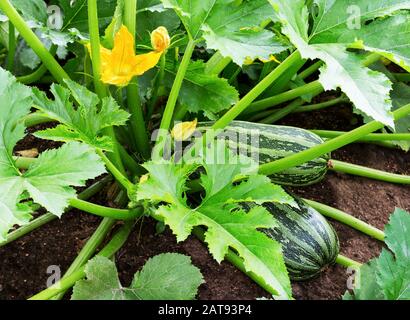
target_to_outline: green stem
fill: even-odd
[[[132,192],[134,186],[123,174],[108,158],[104,153],[104,152],[100,150],[96,150],[98,154],[104,162],[107,168],[115,178],[127,191],[128,192]]]
[[[133,210],[120,209],[107,207],[95,204],[78,199],[70,199],[70,206],[72,207],[91,214],[106,218],[110,218],[112,220],[132,220],[138,218],[142,213],[141,207]]]
[[[127,89],[127,104],[131,115],[130,119],[130,123],[133,134],[134,135],[137,149],[144,159],[148,159],[150,155],[150,146],[144,117],[143,110],[138,87],[138,79],[134,78],[128,86]],[[136,30],[137,0],[128,0],[124,2],[124,24],[135,39]]]
[[[64,292],[70,288],[79,280],[83,279],[85,276],[85,266],[81,266],[77,271],[68,276],[63,278],[52,286],[33,296],[28,300],[48,300],[62,292]],[[118,230],[110,241],[97,255],[109,258],[113,256],[125,243],[129,236],[132,230],[134,222],[132,221],[127,222]]]
[[[321,93],[325,91],[323,87],[318,80],[317,80],[292,90],[279,94],[275,96],[264,99],[254,102],[244,114],[247,114],[262,111],[285,102],[295,99],[304,95],[309,94],[315,96],[319,95]],[[375,62],[380,59],[380,55],[376,54],[370,54],[363,60],[363,66],[367,67]]]
[[[169,96],[161,122],[160,129],[165,130],[170,130],[171,123],[174,113],[175,107],[181,87],[193,53],[195,46],[194,40],[190,39],[188,43],[182,60],[177,73]]]
[[[354,175],[368,178],[376,180],[394,183],[401,184],[410,184],[410,176],[395,174],[382,171],[353,164],[343,162],[331,159],[329,163],[329,169],[333,171]]]
[[[380,230],[354,217],[342,211],[324,204],[317,202],[311,200],[303,199],[307,204],[325,216],[340,222],[355,229],[380,241],[384,241],[386,235]]]
[[[390,133],[376,133],[374,134],[370,134],[361,138],[359,141],[361,142],[390,141],[410,141],[410,133],[396,133],[398,134]],[[346,132],[339,131],[317,130],[312,130],[310,131],[324,138],[335,138],[340,136],[346,133]]]
[[[88,22],[90,37],[91,55],[92,59],[93,79],[96,92],[100,99],[107,97],[107,90],[105,86],[101,81],[101,62],[100,45],[99,24],[98,15],[97,0],[87,0],[88,6]],[[118,144],[113,127],[105,128],[105,133],[113,140],[114,144],[113,152],[109,154],[110,159],[112,160],[122,173],[125,173],[125,169],[124,169],[118,149]]]
[[[323,62],[321,61],[317,61],[317,62],[313,64],[309,67],[304,70],[298,74],[298,77],[303,80],[310,76],[318,70],[323,64]]]
[[[373,121],[345,134],[304,151],[260,166],[259,171],[261,174],[270,175],[299,165],[314,159],[351,143],[373,132],[384,128],[384,124],[377,121]],[[393,112],[395,119],[398,120],[406,116],[410,113],[410,103]]]
[[[214,74],[218,75],[231,63],[232,59],[229,57],[225,57],[218,51],[214,53],[214,54],[207,62],[205,66],[205,73],[210,74]]]
[[[25,21],[19,14],[11,4],[9,0],[2,0],[0,3],[0,8],[8,17],[20,34],[26,41],[27,43],[33,50],[42,61],[47,68],[59,83],[64,83],[63,79],[67,79],[70,77],[68,75],[46,48],[40,40],[26,23]]]
[[[299,52],[297,51],[292,54],[282,63],[276,68],[266,77],[250,91],[233,107],[226,113],[213,125],[212,129],[222,129],[224,128],[247,108],[250,107],[251,103],[262,93],[276,80],[293,65],[296,61],[299,61],[301,57]]]
[[[397,80],[397,81],[402,82],[410,82],[410,74],[408,73],[395,73],[393,74],[394,76]]]
[[[101,80],[101,63],[100,44],[100,40],[98,19],[98,15],[97,0],[88,0],[88,22],[90,37],[91,54],[93,74],[94,75],[93,79],[95,88],[97,94],[101,99],[107,96],[107,91],[104,85]]]
[[[70,266],[66,272],[63,277],[67,277],[73,274],[78,270],[84,265],[86,264],[88,260],[92,257],[99,246],[101,245],[109,231],[111,230],[114,225],[116,221],[112,219],[106,218],[102,220],[102,221],[91,237],[88,240],[76,258]],[[64,297],[65,291],[64,291],[53,297],[53,300],[60,300]]]
[[[310,112],[324,109],[341,103],[345,103],[349,102],[349,99],[343,96],[338,98],[334,99],[321,103],[301,106],[292,112],[293,113],[297,113]],[[273,110],[266,110],[268,111],[261,112],[256,114],[248,120],[251,122],[256,122],[262,119],[266,118],[271,115]],[[275,113],[279,110],[274,110]]]
[[[160,67],[158,75],[158,77],[155,82],[154,92],[153,93],[149,106],[147,117],[148,122],[151,118],[158,101],[159,96],[164,92],[160,92],[160,90],[163,90],[164,79],[165,75],[166,59],[166,53],[163,53],[160,60]]]
[[[254,113],[276,106],[285,102],[293,100],[301,96],[309,94],[314,94],[316,95],[323,92],[323,88],[319,81],[315,81],[299,87],[277,95],[275,96],[259,100],[253,103],[249,107],[249,109],[244,112],[243,115]]]
[[[337,260],[336,258],[336,263],[347,268],[352,267],[358,269],[362,266],[362,264],[353,260],[342,255],[338,255]]]
[[[294,112],[302,106],[304,102],[302,99],[297,99],[291,103],[284,108],[281,109],[277,111],[268,117],[258,122],[262,123],[267,124],[272,124],[276,122],[290,114]]]
[[[27,170],[30,166],[31,164],[35,163],[37,159],[36,158],[20,157],[13,157],[13,158],[15,162],[15,166],[19,169]]]
[[[7,69],[11,72],[15,71],[14,70],[14,63],[16,48],[16,41],[15,28],[12,22],[10,21],[9,20],[8,27],[8,34],[9,32],[8,39],[8,52],[7,65]]]
[[[4,242],[0,243],[0,247],[8,244],[16,240],[46,224],[58,218],[57,216],[51,213],[47,213],[33,220],[26,225],[23,226],[8,234],[6,239]],[[85,200],[89,199],[100,191],[111,179],[110,177],[107,177],[97,182],[82,192],[78,195],[78,199]],[[70,210],[70,206],[66,211],[66,212]]]

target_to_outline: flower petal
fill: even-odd
[[[157,52],[153,51],[145,54],[138,55],[134,57],[134,63],[135,67],[134,71],[134,75],[141,75],[152,68],[157,65],[162,54],[161,52]]]

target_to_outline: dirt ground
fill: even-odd
[[[25,299],[45,288],[48,276],[47,269],[50,265],[60,266],[63,270],[67,269],[81,248],[96,228],[101,219],[74,210],[63,216],[61,220],[56,220],[7,246],[0,249],[0,299]],[[130,283],[133,275],[145,262],[148,258],[163,252],[179,252],[191,256],[194,263],[202,272],[207,282],[200,287],[198,299],[253,299],[268,295],[248,278],[228,263],[218,264],[212,259],[204,245],[192,237],[182,243],[177,244],[174,236],[168,231],[155,236],[155,222],[147,218],[137,226],[124,247],[116,254],[116,260],[124,286]],[[306,198],[316,200],[343,210],[379,228],[383,228],[396,206],[410,211],[410,186],[402,186],[334,173],[329,173],[324,181],[311,187],[303,188],[292,188],[290,191]],[[348,146],[334,153],[332,158],[401,174],[410,174],[410,154],[373,145],[356,144]],[[339,299],[346,289],[346,282],[349,275],[343,267],[333,266],[324,271],[318,278],[307,282],[293,283],[293,291],[295,299]],[[348,107],[339,106],[324,111],[289,116],[281,123],[313,129],[349,130],[357,126]],[[382,247],[379,242],[333,221],[341,242],[341,253],[360,262],[364,262],[378,255]],[[22,149],[36,146],[43,150],[44,145],[31,138],[18,146]],[[92,200],[101,203],[104,195]]]

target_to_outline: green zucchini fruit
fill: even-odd
[[[277,160],[300,152],[325,142],[320,137],[306,130],[294,127],[260,124],[241,121],[233,121],[218,137],[226,140],[230,149],[235,152],[254,158],[259,164],[263,164]],[[282,185],[297,186],[305,186],[313,184],[322,180],[327,172],[330,155],[326,155],[307,162],[301,165],[270,176],[272,182]],[[199,123],[198,131],[206,131],[214,123],[208,122]]]
[[[294,198],[300,209],[287,205],[270,202],[263,205],[275,218],[279,226],[272,229],[263,229],[263,232],[273,239],[281,243],[283,249],[284,259],[291,279],[298,281],[307,280],[316,276],[323,270],[330,265],[334,264],[339,253],[340,248],[337,234],[329,223],[321,214],[298,198]]]

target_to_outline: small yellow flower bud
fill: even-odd
[[[145,174],[141,176],[139,182],[141,184],[146,183],[144,182],[148,181],[149,177],[149,174]]]
[[[184,141],[189,139],[196,129],[197,125],[197,119],[193,120],[195,121],[187,122],[182,122],[175,125],[171,132],[171,135],[175,140],[180,141]]]
[[[162,26],[160,26],[151,33],[151,40],[152,46],[156,52],[162,52],[164,51],[169,47],[170,43],[170,37],[166,28]]]

